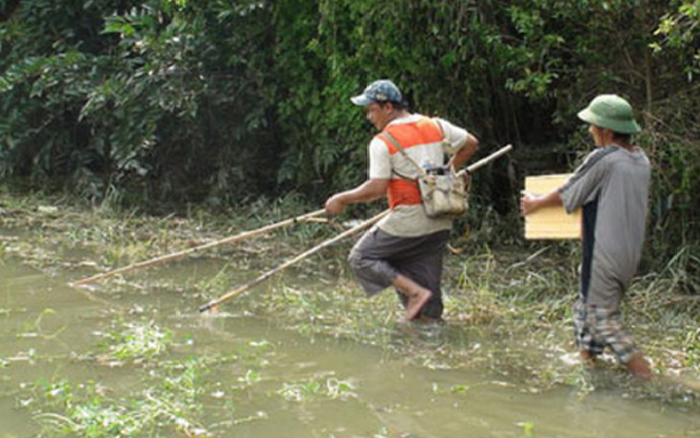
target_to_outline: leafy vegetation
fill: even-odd
[[[274,198],[294,192],[316,204],[332,191],[359,183],[364,177],[370,127],[364,124],[362,112],[347,101],[370,80],[388,76],[400,84],[415,110],[445,117],[469,128],[482,139],[485,151],[510,141],[517,147],[511,159],[477,175],[468,228],[478,229],[488,213],[499,217],[497,237],[518,228],[516,200],[523,175],[569,170],[590,143],[574,114],[598,92],[616,92],[631,100],[646,128],[639,140],[655,164],[649,263],[671,258],[679,249],[697,250],[698,208],[693,199],[700,186],[698,53],[699,17],[697,2],[682,0],[597,0],[570,3],[553,0],[494,2],[420,0],[377,2],[351,0],[273,1],[100,0],[60,4],[46,0],[0,1],[0,179],[36,189],[66,191],[105,205],[184,208],[192,202],[219,205],[249,203],[262,196]]]
[[[141,361],[153,359],[167,350],[168,345],[172,343],[172,335],[169,331],[160,329],[151,322],[147,324],[129,324],[124,328],[106,335],[109,340],[109,351],[100,358],[105,361],[111,360],[116,361]]]
[[[80,385],[76,388],[69,382],[65,380],[54,382],[39,382],[34,389],[38,399],[37,404],[47,411],[35,414],[36,419],[44,426],[47,436],[80,436],[93,438],[131,436],[156,436],[160,433],[176,432],[182,436],[213,436],[195,420],[202,409],[200,399],[203,389],[201,383],[201,375],[206,369],[206,359],[192,359],[178,365],[178,369],[167,371],[160,385],[151,387],[132,398],[114,400],[106,394],[106,388],[95,382]]]

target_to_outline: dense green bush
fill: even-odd
[[[361,182],[366,176],[366,144],[373,134],[361,111],[347,100],[375,78],[390,77],[401,86],[413,108],[428,115],[440,115],[468,128],[482,140],[484,153],[510,141],[517,148],[510,158],[476,175],[470,227],[482,230],[484,218],[498,216],[494,223],[516,229],[517,192],[525,175],[569,170],[592,144],[574,114],[600,92],[616,92],[630,99],[647,128],[639,140],[655,163],[651,221],[651,259],[675,253],[680,247],[698,247],[698,207],[693,195],[700,189],[699,148],[700,13],[697,2],[670,0],[590,0],[575,2],[556,0],[475,1],[409,0],[377,2],[368,0],[238,0],[234,2],[173,0],[94,0],[59,2],[27,0],[0,2],[0,178],[22,180],[37,188],[63,189],[97,202],[157,205],[166,202],[181,206],[188,202],[245,203],[259,197],[276,197],[295,190],[313,203],[321,203],[329,193]]]
[[[115,201],[134,194],[138,201],[229,200],[258,195],[275,187],[276,165],[269,166],[269,157],[277,154],[279,147],[272,130],[267,130],[272,99],[262,77],[267,66],[269,42],[265,37],[268,13],[257,6],[226,6],[218,2],[190,6],[185,2],[158,1],[138,2],[72,2],[68,5],[45,1],[25,1],[3,25],[4,37],[0,90],[3,96],[3,120],[0,130],[2,162],[0,175],[29,177],[39,186],[56,182],[91,199]]]

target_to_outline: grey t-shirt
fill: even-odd
[[[635,274],[640,259],[644,239],[650,177],[650,166],[648,158],[640,148],[629,151],[616,145],[599,148],[589,154],[567,183],[558,190],[566,211],[570,213],[578,207],[583,207],[583,255],[581,275],[581,294],[586,303],[605,307],[618,306],[622,294]]]

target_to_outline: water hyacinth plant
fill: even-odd
[[[100,355],[101,362],[118,362],[122,363],[127,362],[139,363],[152,360],[166,352],[173,342],[171,331],[158,327],[152,320],[144,323],[138,323],[130,322],[124,323],[124,330],[112,331],[104,335],[107,339],[108,344],[106,352]]]

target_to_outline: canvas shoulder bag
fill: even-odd
[[[413,158],[408,155],[398,141],[389,133],[385,131],[381,134],[394,145],[408,161],[412,163],[420,173],[417,182],[424,208],[427,215],[434,218],[445,217],[454,217],[464,214],[468,208],[468,189],[466,180],[457,174],[453,166],[448,169],[441,167],[437,167],[430,169],[425,169],[416,162]],[[409,179],[400,175],[403,179]]]

